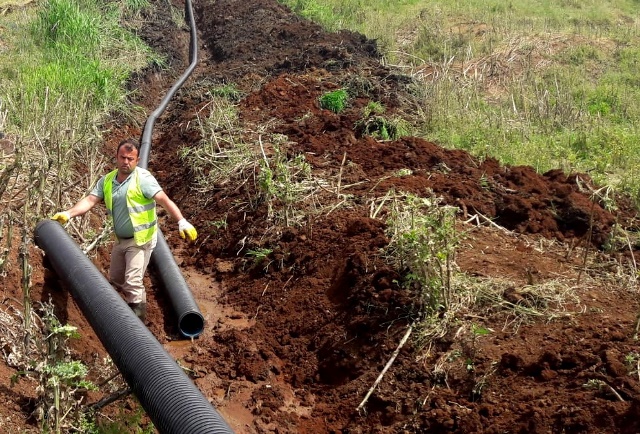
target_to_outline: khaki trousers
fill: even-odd
[[[141,246],[137,246],[134,239],[116,239],[111,254],[111,260],[109,273],[111,283],[122,293],[124,298],[127,303],[146,303],[146,293],[143,280],[151,255],[157,243],[157,239],[155,236],[151,241]]]

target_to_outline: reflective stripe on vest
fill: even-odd
[[[134,238],[137,245],[142,245],[152,240],[157,229],[156,205],[154,200],[145,197],[140,186],[139,171],[145,169],[136,168],[133,173],[133,177],[129,183],[126,195],[127,209],[132,222],[134,233]],[[117,174],[117,169],[106,175],[104,183],[104,199],[106,207],[110,217],[113,218],[113,181]]]

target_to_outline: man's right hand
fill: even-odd
[[[51,217],[52,220],[56,220],[57,221],[61,224],[66,224],[69,220],[71,217],[69,213],[70,212],[64,211],[63,212],[59,212],[55,214]]]

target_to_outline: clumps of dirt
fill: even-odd
[[[408,343],[360,415],[355,409],[394,350],[412,317],[414,296],[399,284],[401,277],[379,255],[388,242],[384,224],[385,212],[371,219],[371,202],[392,191],[441,196],[445,203],[459,208],[461,219],[489,225],[488,220],[510,232],[603,247],[615,224],[630,223],[636,214],[626,203],[613,214],[594,196],[595,187],[588,176],[551,171],[540,176],[530,167],[504,167],[491,157],[480,161],[463,151],[447,149],[416,137],[380,141],[355,129],[369,101],[381,102],[391,114],[411,110],[410,79],[379,65],[375,44],[351,33],[330,34],[295,16],[273,0],[198,2],[197,17],[202,37],[203,59],[190,85],[184,89],[158,129],[156,167],[162,181],[192,217],[198,227],[206,228],[211,221],[225,219],[226,230],[212,232],[183,263],[209,275],[224,286],[221,300],[256,321],[251,328],[219,333],[199,345],[210,349],[212,358],[194,356],[198,364],[206,366],[223,388],[248,387],[250,398],[242,402],[254,418],[246,432],[396,432],[401,429],[413,432],[498,432],[506,430],[536,432],[594,426],[604,413],[618,426],[631,405],[594,412],[610,398],[593,405],[594,391],[577,392],[594,364],[605,363],[589,355],[601,353],[599,337],[589,338],[569,353],[549,362],[549,341],[560,348],[575,340],[570,336],[613,326],[612,318],[584,317],[551,328],[545,324],[531,325],[514,335],[493,324],[495,336],[472,351],[461,347],[460,356],[475,355],[472,371],[460,360],[445,372],[434,370],[433,364],[450,356],[455,340],[449,335],[422,361]],[[198,146],[198,135],[184,126],[207,111],[201,83],[234,83],[245,94],[238,106],[248,142],[258,141],[252,131],[287,136],[287,155],[303,155],[317,176],[343,186],[342,193],[352,198],[347,207],[336,206],[330,213],[311,214],[301,227],[274,228],[262,203],[252,208],[240,205],[256,195],[255,184],[246,182],[230,188],[215,188],[209,197],[192,200],[189,168],[177,168],[175,153],[182,146]],[[505,232],[477,230],[468,242],[471,247],[460,255],[460,267],[481,276],[512,276],[517,280],[553,278],[549,269],[572,273],[577,258],[540,253],[519,240],[514,247]],[[323,93],[344,87],[350,92],[349,106],[339,114],[320,108],[319,98]],[[267,246],[271,252],[266,262],[257,266],[245,255],[249,249]],[[572,413],[560,409],[577,399],[587,411]],[[625,377],[615,369],[605,379],[618,384]],[[617,343],[621,355],[629,350],[629,339]],[[634,316],[627,312],[617,319],[628,325]],[[222,411],[233,403],[220,400]],[[299,396],[292,408],[290,396]]]
[[[286,7],[276,2],[241,2],[234,0],[198,2],[195,7],[199,19],[198,23],[205,49],[209,54],[205,67],[212,72],[211,79],[222,80],[234,83],[248,75],[259,77],[259,81],[286,72],[303,73],[312,68],[320,68],[330,71],[340,71],[351,68],[363,68],[362,60],[366,57],[368,65],[375,66],[380,55],[374,41],[368,40],[362,35],[347,31],[330,34],[317,25],[297,17]],[[212,9],[225,12],[211,14]]]
[[[578,276],[583,257],[570,248],[555,246],[563,241],[599,249],[606,244],[615,224],[631,229],[636,213],[622,197],[614,214],[594,194],[597,188],[586,175],[553,171],[540,175],[529,167],[509,167],[414,137],[380,141],[356,128],[369,101],[383,104],[391,115],[412,113],[411,79],[380,65],[375,42],[350,32],[330,33],[296,16],[274,0],[206,0],[195,3],[202,61],[156,125],[150,168],[201,234],[196,246],[186,246],[174,235],[167,236],[181,266],[212,284],[192,287],[196,300],[219,303],[205,332],[181,359],[196,376],[196,383],[239,433],[394,432],[637,432],[640,383],[624,359],[638,350],[631,334],[638,304],[633,292],[598,284],[593,276]],[[571,302],[572,311],[554,321],[525,322],[515,331],[507,327],[508,317],[484,317],[469,313],[460,321],[472,321],[492,331],[479,339],[462,326],[446,335],[427,352],[411,337],[360,413],[356,409],[397,347],[413,318],[415,294],[401,285],[400,271],[392,269],[380,253],[389,243],[385,222],[389,211],[371,212],[389,191],[441,196],[445,203],[459,208],[460,221],[472,222],[457,258],[458,269],[473,276],[511,278],[514,285],[503,296],[515,302],[525,286],[560,278],[580,281],[580,300]],[[288,228],[270,221],[266,203],[254,200],[257,187],[254,181],[216,187],[204,198],[193,190],[192,173],[176,155],[182,147],[198,147],[202,138],[194,123],[209,112],[207,88],[226,83],[237,85],[242,94],[239,110],[246,143],[258,143],[257,134],[287,136],[287,156],[304,155],[315,178],[327,181],[315,194],[298,204],[307,217]],[[141,35],[154,46],[168,52],[177,69],[186,32],[172,23],[166,2],[157,2]],[[136,80],[138,103],[151,113],[178,75],[172,72],[150,71]],[[150,329],[164,344],[174,338],[170,302],[154,285],[150,298]],[[325,92],[341,88],[349,89],[349,106],[339,114],[320,108],[319,97]],[[139,132],[140,120],[113,130],[107,146],[119,139],[122,131]],[[266,260],[258,264],[247,252],[263,246],[269,250]],[[243,328],[236,325],[238,318],[247,319]],[[584,384],[612,386],[588,389]],[[227,222],[221,230],[213,223]]]

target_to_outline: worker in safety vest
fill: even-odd
[[[146,314],[146,293],[143,282],[144,275],[157,240],[157,226],[156,203],[160,204],[178,224],[178,229],[181,236],[191,242],[196,241],[197,231],[183,216],[179,208],[167,195],[150,172],[137,166],[139,159],[139,144],[134,139],[125,139],[119,145],[116,152],[117,168],[100,179],[91,193],[75,204],[72,208],[55,214],[51,218],[62,224],[67,223],[70,218],[82,215],[103,200],[112,221],[116,238],[112,251],[109,275],[111,283],[122,293],[126,301],[138,317],[144,321]]]

